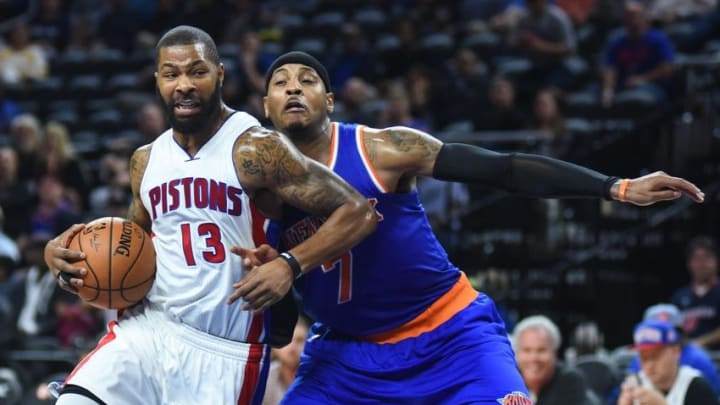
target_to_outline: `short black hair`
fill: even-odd
[[[156,46],[156,61],[162,48],[179,45],[191,45],[199,43],[203,44],[207,51],[207,56],[212,63],[219,64],[220,60],[216,44],[209,34],[201,29],[192,26],[184,25],[180,25],[168,31],[161,37]]]
[[[689,258],[697,249],[701,249],[706,250],[716,257],[718,257],[717,245],[715,241],[712,237],[701,235],[693,238],[689,241],[686,252],[686,257]]]

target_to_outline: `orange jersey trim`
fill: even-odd
[[[392,330],[368,336],[364,339],[380,344],[391,343],[396,343],[409,338],[413,338],[435,329],[447,321],[477,298],[478,293],[471,285],[465,273],[461,272],[461,276],[453,287],[440,297],[423,312],[413,319],[406,323]]]
[[[368,155],[365,145],[364,138],[364,130],[365,126],[359,125],[357,128],[357,137],[356,139],[358,148],[361,154],[361,158],[371,178],[378,189],[383,193],[387,193],[391,190],[382,180]]]
[[[334,122],[330,124],[332,125],[331,134],[330,145],[328,158],[326,163],[328,168],[333,169],[336,163],[338,151],[337,133],[338,127],[337,123]]]

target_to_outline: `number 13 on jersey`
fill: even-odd
[[[339,281],[338,304],[346,303],[352,299],[352,251],[348,251],[334,259],[323,263],[321,267],[324,273],[327,273],[335,269],[339,269]]]

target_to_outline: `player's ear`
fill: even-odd
[[[266,96],[263,97],[263,102],[264,112],[265,118],[269,118],[270,114],[269,115],[268,97]]]
[[[217,67],[218,74],[218,78],[220,85],[221,86],[222,86],[224,79],[224,64],[221,62],[220,62]]]
[[[326,106],[328,113],[332,113],[334,110],[334,93],[330,92],[326,93]]]

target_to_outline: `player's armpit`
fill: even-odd
[[[129,166],[129,174],[133,198],[129,208],[127,218],[139,225],[147,232],[151,233],[151,219],[148,213],[143,206],[140,196],[140,187],[149,159],[151,145],[146,145],[137,149],[132,155]]]
[[[407,127],[398,126],[379,130],[370,128],[363,128],[364,136],[364,144],[368,157],[375,168],[387,184],[394,184],[400,176],[431,176],[436,158],[442,146],[442,142],[430,134]]]

